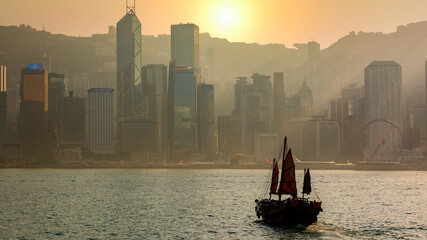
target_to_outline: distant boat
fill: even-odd
[[[320,211],[323,211],[321,206],[322,202],[320,201],[310,201],[308,196],[311,192],[311,181],[309,169],[304,170],[304,182],[303,186],[302,197],[298,197],[295,178],[295,166],[291,150],[290,148],[285,156],[287,139],[285,136],[283,151],[283,160],[280,183],[279,182],[279,175],[278,162],[273,159],[273,168],[269,195],[271,196],[267,199],[255,200],[256,204],[255,210],[258,218],[261,218],[265,223],[277,225],[305,225],[307,226],[317,222],[317,217]],[[282,201],[282,195],[290,195],[290,197]],[[278,195],[278,200],[272,199],[272,195]]]

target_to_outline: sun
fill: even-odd
[[[219,4],[214,8],[213,15],[213,20],[215,24],[217,29],[221,31],[223,33],[228,33],[234,31],[238,26],[240,18],[240,14],[239,9],[237,6],[232,3],[230,3],[224,2],[226,3]]]

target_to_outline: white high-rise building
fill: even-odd
[[[179,24],[171,26],[171,60],[175,60],[177,66],[181,66],[192,67],[200,71],[199,50],[199,27],[194,24],[188,23],[186,24]]]
[[[369,161],[395,161],[398,152],[402,149],[403,135],[403,117],[402,86],[402,69],[400,65],[393,61],[375,61],[365,68],[365,128],[366,132],[365,137],[365,159]]]
[[[106,154],[110,154],[114,153],[114,125],[113,102],[113,89],[107,88],[93,88],[88,90],[88,150],[93,153]]]

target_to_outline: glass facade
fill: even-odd
[[[181,67],[176,67],[175,75],[174,98],[174,118],[175,144],[174,148],[176,152],[190,154],[196,151],[197,147],[197,135],[196,112],[196,83],[195,72],[193,68]]]
[[[131,116],[140,116],[144,114],[146,104],[144,96],[142,93],[141,82],[142,47],[141,42],[141,23],[133,12],[128,12],[117,24],[117,106],[117,118],[119,119]]]

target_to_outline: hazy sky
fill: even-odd
[[[198,24],[201,32],[209,32],[213,36],[226,38],[232,41],[267,43],[284,43],[288,46],[298,42],[305,42],[312,40],[320,42],[323,49],[351,31],[372,31],[393,32],[398,25],[427,20],[427,0],[227,0],[136,0],[136,13],[143,25],[143,35],[155,35],[165,33],[170,33],[170,25],[182,22],[192,22]],[[94,33],[103,33],[107,31],[109,25],[114,25],[125,13],[126,0],[0,0],[0,25],[11,25],[28,24],[38,29],[46,28],[50,32],[78,36],[89,36]]]

